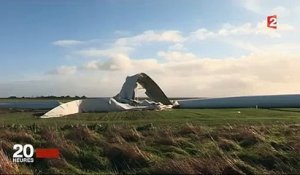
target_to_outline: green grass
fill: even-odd
[[[92,174],[97,173],[103,174],[136,173],[148,174],[152,173],[159,174],[163,173],[180,174],[234,174],[260,174],[264,173],[273,174],[295,174],[300,173],[300,110],[295,109],[179,109],[175,109],[168,111],[134,111],[103,113],[85,113],[59,118],[41,119],[32,112],[19,112],[11,110],[0,110],[0,153],[4,159],[11,158],[13,153],[12,145],[16,143],[29,143],[36,147],[55,147],[61,150],[61,159],[45,160],[38,160],[33,164],[14,164],[10,162],[9,168],[0,173],[5,174],[12,172],[35,174],[42,173]]]
[[[58,126],[68,124],[82,124],[80,123],[89,124],[99,123],[120,124],[140,124],[151,123],[161,125],[177,124],[189,122],[193,123],[209,125],[223,125],[227,123],[232,124],[245,124],[249,123],[254,124],[258,124],[265,123],[265,124],[277,122],[278,123],[296,123],[300,122],[300,111],[295,113],[296,109],[290,109],[285,111],[279,110],[257,109],[186,109],[175,109],[168,111],[129,111],[121,112],[99,113],[87,113],[77,114],[60,118],[41,119],[37,116],[34,116],[34,112],[8,112],[0,114],[0,124],[14,124],[29,125],[33,124],[44,125],[56,125]]]

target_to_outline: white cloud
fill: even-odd
[[[262,5],[261,0],[244,0],[239,2],[245,7],[245,8],[256,13],[261,13],[262,9]]]
[[[188,49],[183,45],[185,44],[180,43],[176,43],[174,44],[170,46],[169,45],[169,50],[176,50],[181,51],[185,51]]]
[[[300,70],[296,67],[300,66],[300,59],[296,56],[300,53],[298,52],[291,54],[273,50],[273,52],[256,53],[238,58],[227,58],[221,59],[203,58],[199,58],[190,53],[176,53],[178,56],[175,61],[170,61],[161,65],[166,72],[167,78],[161,75],[161,80],[164,79],[169,83],[164,84],[164,85],[168,93],[177,93],[183,96],[185,95],[196,96],[225,96],[246,95],[269,94],[299,93],[300,83],[297,82],[297,76],[300,72]],[[163,54],[167,60],[172,60],[174,57],[174,53]],[[178,60],[187,60],[183,62],[178,62]],[[283,45],[280,49],[284,49]]]
[[[225,58],[221,59],[207,58],[203,58],[189,52],[171,51],[162,51],[158,53],[161,61],[153,58],[135,59],[123,54],[117,54],[106,60],[99,60],[89,61],[80,67],[61,67],[45,80],[35,83],[35,88],[28,84],[22,84],[22,86],[10,85],[15,87],[8,92],[11,94],[19,94],[22,88],[39,89],[38,91],[44,94],[51,94],[74,95],[103,96],[111,96],[117,94],[121,87],[127,75],[131,75],[140,72],[146,72],[158,83],[168,96],[204,96],[208,97],[246,95],[272,94],[299,93],[300,85],[298,79],[300,72],[299,46],[283,45],[278,45],[277,47],[273,46],[263,48],[249,55],[235,58]],[[33,92],[27,89],[21,91],[28,94]],[[46,81],[52,82],[50,87],[47,87]],[[2,83],[0,90],[8,86]],[[66,73],[69,76],[59,76]]]
[[[163,58],[165,61],[170,62],[180,63],[189,61],[197,59],[197,56],[192,53],[176,51],[166,51],[168,52],[163,51],[159,51],[158,54],[158,56]]]
[[[119,71],[129,69],[127,68],[131,67],[131,63],[129,58],[127,55],[123,54],[116,54],[114,55],[110,55],[110,59],[105,61],[95,60],[90,61],[85,65],[81,68],[88,70],[94,70],[111,71]]]
[[[179,31],[174,30],[162,31],[155,31],[149,30],[131,37],[125,37],[117,39],[111,43],[102,43],[109,48],[98,47],[99,42],[92,42],[88,45],[76,40],[62,40],[52,43],[61,46],[69,46],[81,44],[76,51],[72,50],[69,54],[74,57],[74,55],[86,58],[81,60],[74,66],[61,66],[54,70],[50,71],[40,81],[30,82],[15,83],[5,84],[1,83],[0,90],[17,95],[24,91],[26,96],[33,92],[29,89],[38,89],[41,95],[51,94],[72,95],[105,96],[111,96],[117,94],[121,87],[127,75],[131,75],[141,72],[146,72],[161,86],[168,96],[209,96],[213,97],[220,96],[295,93],[300,93],[300,83],[298,83],[298,79],[300,63],[299,55],[300,45],[289,41],[284,42],[285,36],[283,32],[294,30],[293,26],[286,24],[279,23],[278,30],[270,30],[266,28],[265,20],[256,24],[250,23],[245,23],[240,25],[224,24],[220,29],[212,30],[201,28],[195,31],[184,35]],[[248,55],[231,58],[226,58],[218,59],[206,57],[200,57],[195,53],[188,50],[189,44],[195,44],[189,41],[212,39],[220,41],[225,44],[230,44],[238,50],[242,49],[251,52]],[[165,47],[160,49],[157,54],[150,58],[143,57],[141,53],[133,54],[133,51],[139,52],[138,46],[147,43],[155,43],[160,42],[165,43]],[[261,36],[267,36],[266,40],[270,42],[272,37],[277,41],[282,41],[282,44],[262,42]],[[243,35],[252,41],[242,40]],[[14,86],[9,91],[4,89],[10,86]],[[51,86],[46,85],[51,82]],[[35,88],[31,88],[34,83]],[[29,88],[23,90],[22,87]]]
[[[118,45],[123,46],[138,45],[143,43],[152,42],[166,42],[175,43],[182,42],[184,41],[184,37],[181,34],[181,32],[175,30],[161,31],[160,32],[151,30],[146,30],[148,31],[145,31],[141,34],[136,35],[131,37],[127,37],[118,39],[115,44]]]
[[[83,43],[82,41],[74,40],[59,40],[52,42],[52,44],[58,46],[62,47],[66,47],[75,46]]]
[[[117,46],[119,47],[114,47],[107,49],[102,49],[92,48],[82,49],[78,51],[75,51],[74,54],[79,55],[85,57],[97,57],[95,58],[104,57],[109,57],[114,54],[117,53],[127,54],[134,50],[134,48],[130,47],[125,47]]]
[[[274,14],[284,18],[289,17],[293,17],[293,15],[298,13],[300,5],[300,1],[290,0],[284,0],[286,1],[278,0],[242,0],[244,1],[237,0],[233,0],[234,3],[238,3],[243,7],[249,11],[261,16],[272,15]]]
[[[57,75],[68,75],[75,74],[77,70],[77,67],[75,66],[60,66],[60,67],[54,70],[48,72],[48,74]]]
[[[115,35],[120,37],[121,36],[122,37],[130,35],[131,32],[124,30],[116,30],[114,33]]]
[[[257,43],[250,43],[246,41],[240,40],[231,40],[227,43],[230,44],[237,48],[241,48],[242,49],[250,52],[251,53],[259,54],[261,55],[265,55],[271,53],[278,53],[279,50],[280,52],[279,54],[283,55],[287,54],[288,55],[292,53],[298,53],[298,50],[300,50],[300,45],[299,43],[287,42],[283,42],[275,44],[271,44]]]
[[[257,34],[257,28],[250,23],[246,23],[239,26],[235,26],[230,24],[226,24],[216,33],[221,36],[240,35],[244,35]]]
[[[117,53],[115,54],[110,56],[109,59],[105,60],[93,60],[88,62],[84,65],[80,67],[83,70],[89,70],[94,71],[92,70],[103,71],[122,71],[130,73],[135,73],[137,67],[140,71],[159,70],[159,66],[160,66],[156,59],[144,59],[138,60],[132,59],[128,56],[124,54]]]
[[[280,23],[277,30],[271,29],[267,27],[266,22],[267,21],[261,21],[254,25],[251,23],[245,23],[241,25],[233,25],[228,23],[223,25],[223,27],[216,31],[210,31],[204,28],[201,28],[191,33],[189,39],[192,40],[196,39],[201,40],[209,39],[213,38],[218,39],[231,36],[249,36],[262,35],[274,38],[275,37],[281,37],[281,33],[283,32],[290,31],[294,30],[294,27],[288,24],[282,24]]]
[[[204,40],[210,38],[214,38],[216,35],[217,34],[211,31],[208,31],[208,30],[204,28],[201,28],[197,30],[196,31],[191,33],[191,38],[195,38],[199,40]]]
[[[170,51],[162,51],[158,52],[159,59],[150,58],[134,59],[124,54],[117,53],[106,60],[97,60],[89,61],[78,70],[82,75],[82,79],[79,83],[86,81],[83,77],[89,77],[89,89],[99,89],[93,92],[93,96],[109,96],[102,93],[110,91],[109,95],[117,93],[123,82],[126,75],[131,75],[140,72],[145,72],[152,76],[169,96],[208,96],[212,97],[221,96],[251,95],[268,94],[300,93],[300,84],[297,80],[300,73],[299,66],[300,66],[299,51],[300,45],[280,45],[265,47],[257,49],[248,55],[235,58],[225,58],[221,59],[207,58],[200,57],[190,52]],[[99,86],[99,82],[107,82]],[[90,72],[96,77],[90,77]],[[81,90],[86,93],[86,88]],[[93,83],[92,79],[96,80]]]
[[[76,67],[63,66],[51,72],[53,77],[62,77],[57,75],[67,74],[70,79],[66,80],[68,83],[81,88],[80,93],[95,96],[108,96],[116,94],[121,87],[126,75],[131,75],[140,72],[146,72],[156,80],[169,96],[225,96],[246,95],[269,94],[294,93],[299,93],[300,85],[297,80],[297,76],[300,72],[298,68],[300,66],[299,51],[300,46],[294,43],[287,42],[280,44],[269,44],[244,40],[240,40],[241,36],[265,36],[273,38],[278,38],[284,36],[282,32],[293,30],[293,27],[287,24],[281,24],[276,31],[266,29],[265,20],[256,24],[250,23],[245,23],[241,25],[224,24],[220,29],[212,31],[202,28],[190,33],[185,37],[178,31],[165,31],[161,32],[149,31],[130,37],[120,38],[113,42],[108,49],[98,48],[83,48],[75,52],[75,54],[86,58],[85,63]],[[188,52],[186,48],[189,41],[198,40],[205,40],[210,38],[225,41],[225,44],[230,44],[239,49],[250,51],[249,55],[232,58],[224,58],[220,59],[199,57],[198,55],[192,52]],[[139,51],[136,47],[147,42],[165,42],[167,47],[161,49],[154,58],[132,57],[132,51]],[[82,82],[87,85],[83,87]]]
[[[280,18],[283,17],[289,17],[291,14],[292,13],[291,10],[288,9],[282,6],[276,6],[278,7],[274,7],[271,11],[270,14],[273,15],[271,14],[279,16]]]

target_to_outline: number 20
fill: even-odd
[[[16,144],[13,146],[13,150],[17,150],[13,155],[13,157],[18,158],[22,158],[24,156],[25,158],[29,158],[33,156],[34,152],[34,149],[32,145],[28,144],[24,145],[24,146],[20,144]],[[29,150],[29,155],[28,152],[28,148]],[[22,152],[23,154],[23,155],[21,154]]]

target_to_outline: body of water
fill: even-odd
[[[60,103],[56,100],[45,100],[41,101],[29,101],[11,102],[0,102],[0,108],[8,108],[25,109],[51,109],[56,107],[60,105]]]

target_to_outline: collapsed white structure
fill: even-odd
[[[171,102],[160,88],[149,76],[144,73],[140,73],[133,76],[128,76],[119,93],[115,96],[110,98],[101,98],[77,100],[62,104],[58,106],[41,116],[41,118],[45,118],[60,117],[73,114],[85,112],[109,112],[113,111],[136,110],[150,109],[155,110],[161,110],[178,106],[185,109],[192,108],[256,108],[254,107],[263,108],[296,108],[300,107],[300,95],[281,95],[259,96],[230,97],[203,99],[184,99],[173,102]],[[140,86],[146,90],[145,94],[149,97],[150,101],[146,100],[136,100],[136,90]]]
[[[41,118],[45,118],[60,117],[73,114],[85,112],[108,112],[115,111],[134,110],[151,109],[156,110],[160,110],[173,107],[173,103],[171,102],[160,88],[149,76],[144,73],[140,73],[135,75],[127,77],[125,82],[122,87],[121,92],[114,97],[110,98],[101,98],[89,99],[77,100],[62,104],[58,106],[41,116]],[[145,94],[148,96],[151,101],[147,100],[142,100],[140,101],[135,99],[136,97],[135,92],[139,85],[146,90]]]

